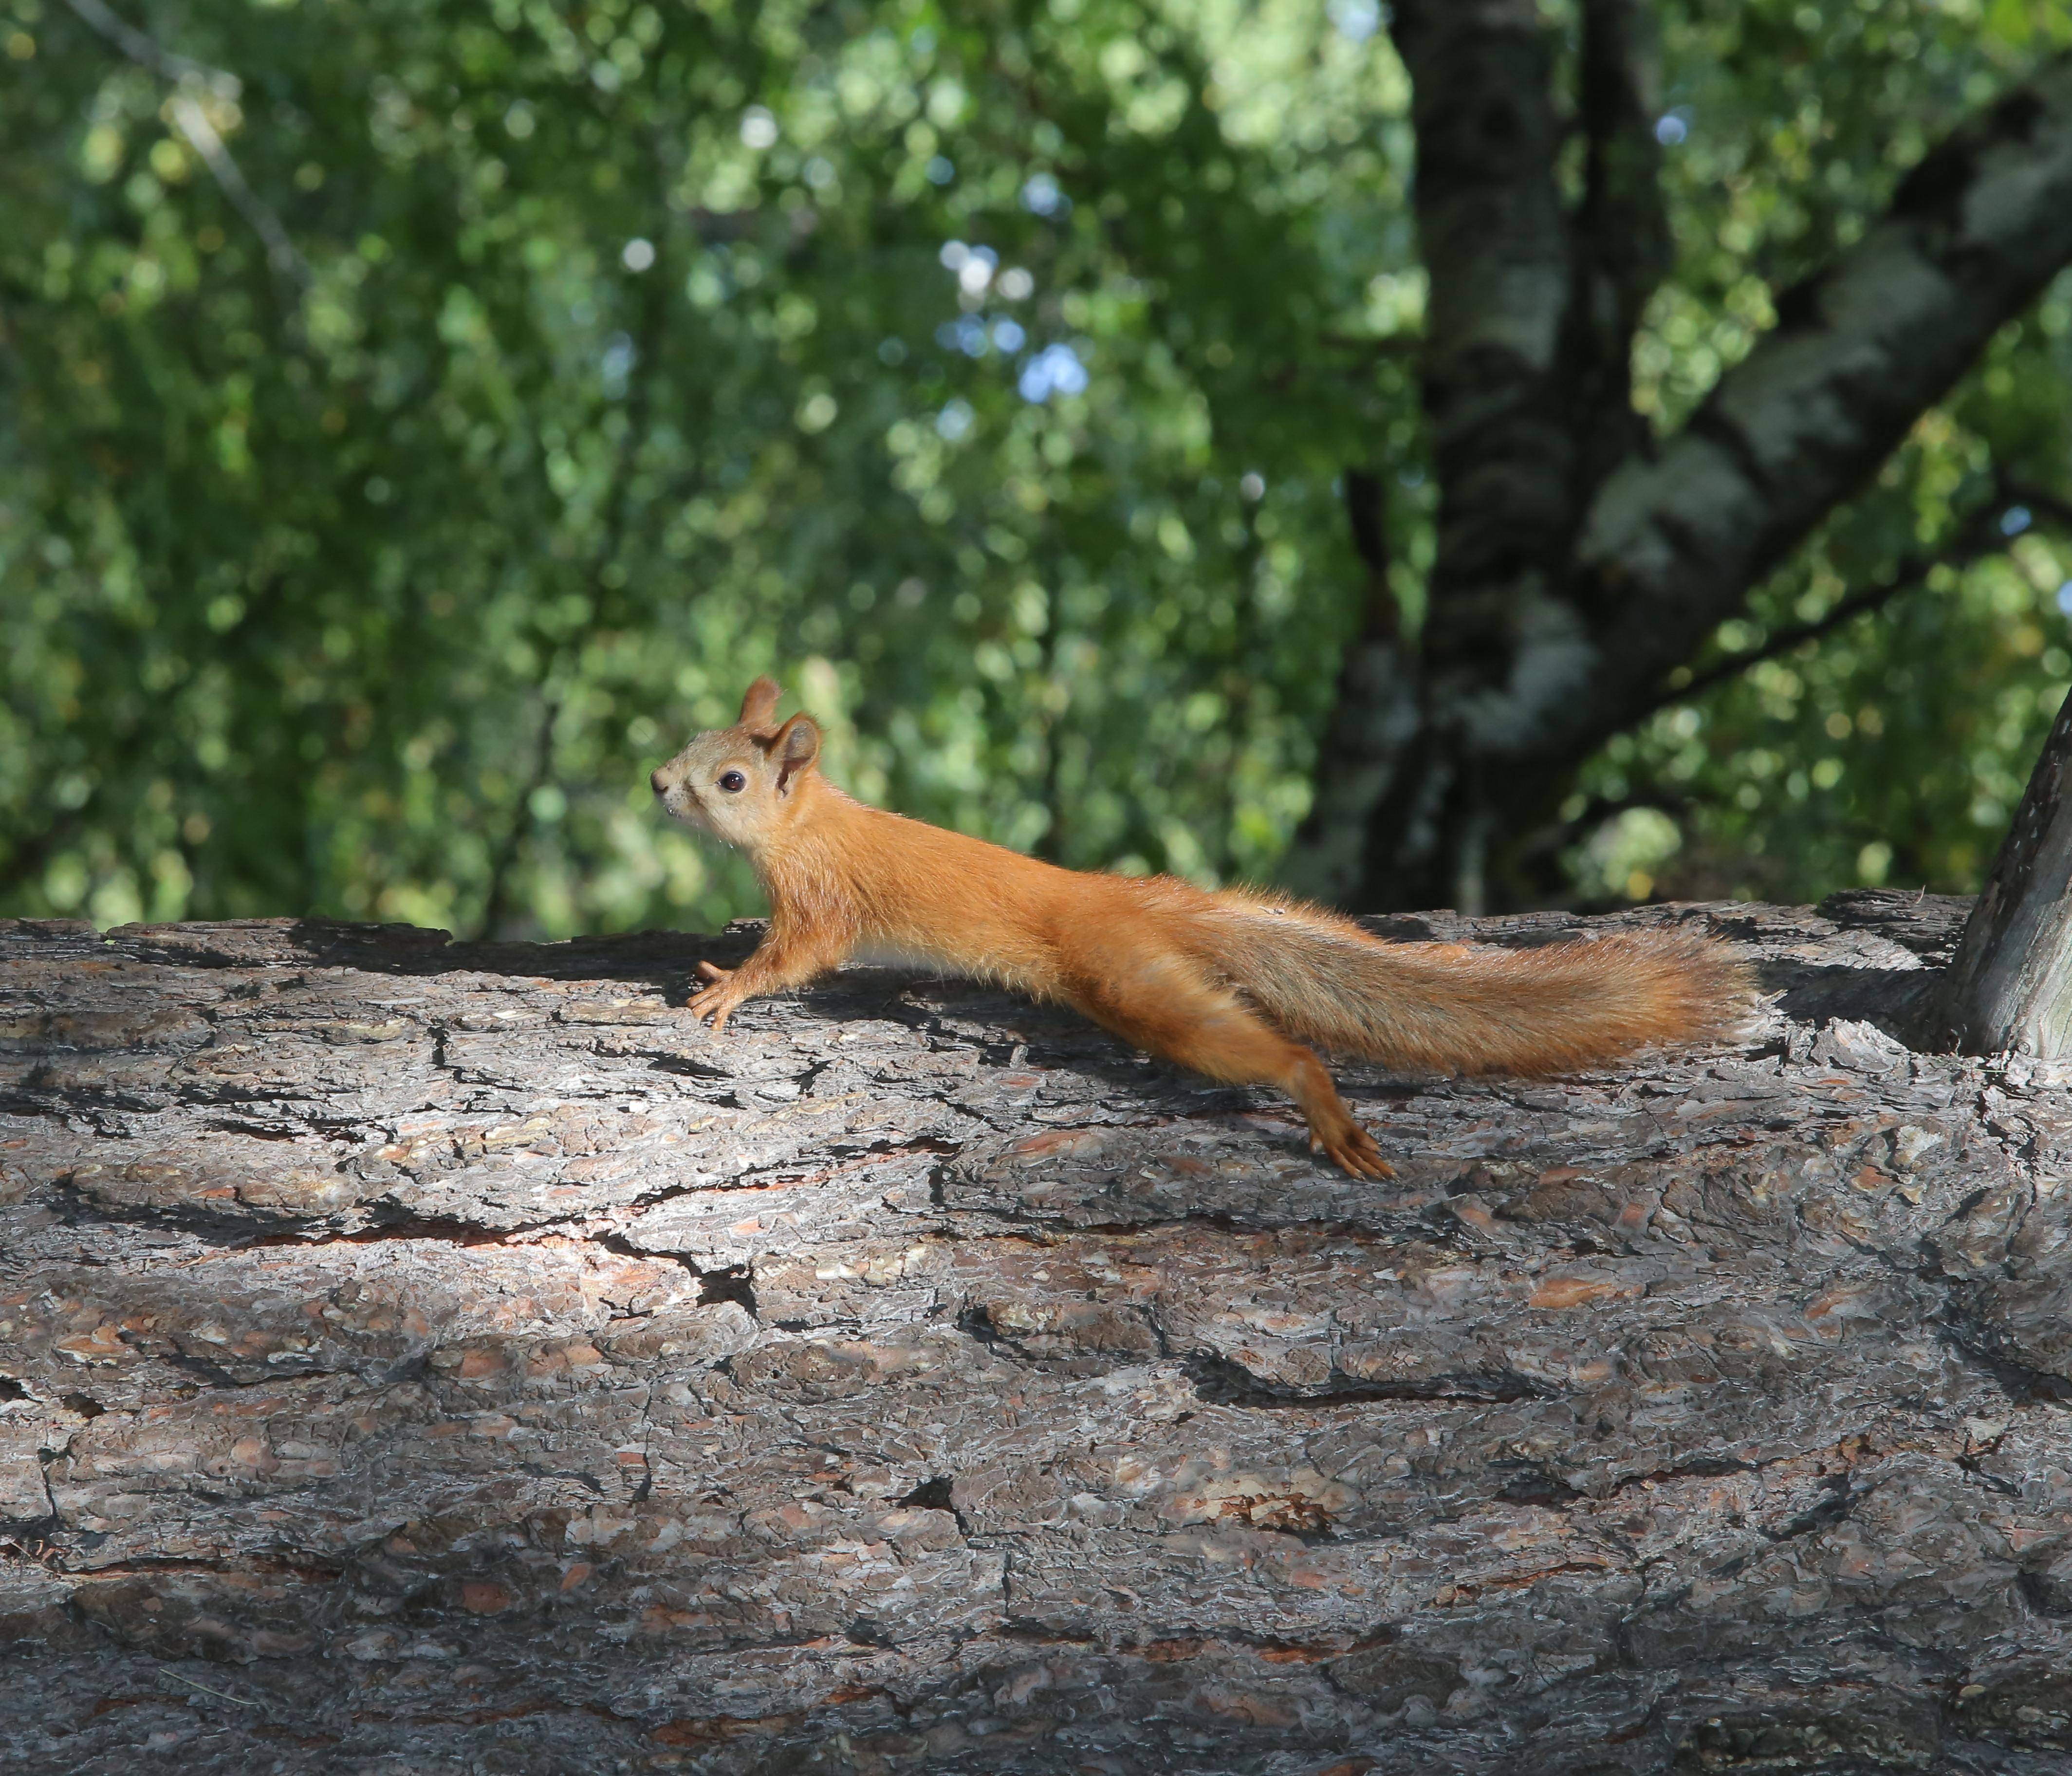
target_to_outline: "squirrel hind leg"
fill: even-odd
[[[1394,1168],[1387,1162],[1373,1137],[1355,1119],[1340,1096],[1327,1071],[1311,1051],[1297,1046],[1315,1077],[1293,1081],[1287,1087],[1307,1119],[1312,1152],[1321,1151],[1342,1169],[1354,1176],[1379,1179],[1395,1177]]]
[[[1225,1083],[1277,1085],[1295,1100],[1309,1124],[1310,1147],[1355,1177],[1385,1178],[1395,1175],[1371,1136],[1354,1118],[1321,1060],[1311,1050],[1291,1040],[1227,993],[1204,981],[1161,981],[1156,1012],[1146,1012],[1141,1001],[1125,1006],[1098,989],[1071,997],[1075,1009],[1139,1047]]]

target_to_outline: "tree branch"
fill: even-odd
[[[1885,216],[1857,247],[1780,300],[1778,324],[1720,384],[1657,460],[1626,462],[1596,503],[1579,549],[1580,577],[1601,590],[1618,621],[1607,626],[1604,664],[1630,693],[1643,668],[1664,672],[1741,601],[1741,594],[1875,471],[1922,413],[1947,392],[1999,327],[2027,305],[2072,257],[2072,57],[2062,57],[1936,148],[1906,179]]]
[[[1934,1005],[1932,1034],[1967,1053],[1989,1054],[2014,1050],[2061,1061],[2072,1054],[2072,697],[2069,697],[2054,724]],[[2007,482],[2003,488],[2032,521],[2039,516],[2054,528],[2072,531],[2072,500],[2020,482]]]
[[[1401,611],[1389,580],[1385,479],[1371,470],[1348,469],[1342,482],[1352,543],[1363,569],[1359,627],[1343,654],[1333,711],[1322,741],[1315,798],[1288,859],[1287,879],[1298,891],[1327,901],[1338,898],[1359,870],[1363,816],[1387,784],[1388,761],[1396,754],[1418,716],[1416,664],[1401,643]]]
[[[1350,1186],[1309,1159],[1280,1096],[1144,1065],[1065,1010],[887,968],[759,1001],[722,1035],[680,1014],[686,964],[740,960],[746,938],[660,933],[477,945],[410,928],[269,919],[82,933],[28,921],[0,932],[8,992],[0,1231],[8,1276],[0,1441],[10,1744],[68,1749],[17,1770],[1287,1770],[1466,1771],[1775,1771],[1815,1758],[1714,1757],[1749,1744],[1894,1745],[1848,1768],[1931,1767],[1938,1735],[2045,1745],[2062,1704],[2065,1211],[2072,1180],[2051,1094],[1980,1108],[1980,1071],[1881,1035],[1910,1005],[1948,909],[1881,906],[1844,923],[1803,910],[1647,909],[1610,920],[1402,921],[1393,931],[1507,945],[1649,930],[1715,934],[1774,991],[1759,1050],[1635,1057],[1618,1075],[1403,1091],[1368,1067],[1348,1079],[1409,1182],[1393,1191]],[[1867,1530],[1865,1585],[1810,1586],[1779,1612],[1784,1562],[1881,1484],[1906,1500]],[[1499,1648],[1610,1644],[1599,1679],[1521,1681]],[[224,1705],[164,1758],[171,1671],[264,1708]],[[1926,1634],[1941,1669],[1980,1680],[1948,1723],[1923,1700]],[[1473,1684],[1440,1743],[1375,1722],[1422,1716]],[[1659,1382],[1577,1360],[1582,1340],[1634,1351]],[[2000,1768],[2065,1766],[2045,1749]]]
[[[95,31],[115,45],[127,58],[174,82],[200,84],[224,99],[236,100],[243,90],[237,76],[163,47],[156,39],[130,26],[101,0],[65,0],[69,8]]]
[[[1904,181],[1887,214],[1854,249],[1781,300],[1778,325],[1720,383],[1681,433],[1652,456],[1637,454],[1619,467],[1595,500],[1577,545],[1574,592],[1589,621],[1523,639],[1490,726],[1493,746],[1519,773],[1552,775],[1653,705],[1662,677],[1697,650],[1711,629],[1741,607],[1749,589],[1872,475],[1922,413],[1945,395],[1998,328],[2029,303],[2072,257],[2072,57],[2059,57],[1932,151]]]
[[[1576,223],[1577,275],[1569,318],[1569,356],[1579,409],[1578,496],[1587,499],[1617,462],[1644,442],[1647,422],[1631,408],[1630,351],[1642,310],[1673,262],[1673,241],[1659,182],[1660,147],[1655,132],[1661,105],[1656,35],[1652,14],[1636,0],[1586,0],[1583,9],[1580,88],[1581,120],[1587,145],[1585,193]]]
[[[1630,340],[1645,305],[1672,265],[1675,247],[1659,183],[1660,147],[1655,130],[1660,111],[1659,50],[1653,14],[1636,0],[1584,0],[1580,114],[1588,146],[1585,195],[1577,225],[1593,267],[1608,284],[1624,342]]]
[[[1664,693],[1638,719],[1666,706],[1691,701],[1713,686],[1737,677],[1758,664],[1788,654],[1863,615],[1878,610],[1903,593],[1918,588],[1937,565],[1966,565],[1988,551],[1968,549],[1952,554],[1914,559],[1889,579],[1844,597],[1820,618],[1778,631],[1754,649],[1726,658]]]
[[[1386,483],[1379,475],[1366,469],[1350,468],[1344,472],[1342,483],[1352,544],[1366,573],[1361,635],[1363,640],[1395,642],[1400,631],[1400,610],[1388,582]]]
[[[196,95],[204,91],[226,101],[236,99],[243,89],[237,76],[165,48],[150,36],[130,26],[100,0],[66,0],[70,8],[83,22],[133,60],[175,84],[169,102],[175,122],[197,152],[229,202],[261,239],[273,269],[306,288],[313,275],[278,216],[254,191]]]
[[[1755,648],[1727,658],[1660,692],[1653,702],[1631,717],[1636,722],[1666,707],[1690,701],[1715,686],[1733,679],[1762,661],[1785,656],[1919,587],[1937,567],[1963,568],[2004,551],[2011,538],[2003,528],[2004,517],[2012,503],[2007,483],[2001,482],[1995,495],[1967,521],[1956,540],[1945,549],[1907,557],[1886,580],[1846,595],[1819,618],[1778,631]],[[2067,508],[2066,520],[2072,523],[2072,508]]]

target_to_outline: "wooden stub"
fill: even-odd
[[[2072,767],[2072,697],[2056,719],[1986,886],[1971,914],[1940,1000],[1934,1031],[1942,1042],[1963,1053],[1984,1054],[2016,1051],[2050,1059],[2072,1054],[2072,796],[2068,796],[2068,767]]]

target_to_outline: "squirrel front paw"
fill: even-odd
[[[707,961],[698,963],[696,974],[707,984],[688,998],[687,1007],[695,1018],[701,1020],[709,1018],[714,1033],[722,1030],[731,1015],[750,995],[734,985],[734,972]]]

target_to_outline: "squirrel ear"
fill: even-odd
[[[820,733],[812,717],[801,713],[789,718],[767,743],[770,755],[779,767],[778,787],[780,793],[788,793],[794,778],[814,764],[820,747]]]
[[[758,678],[748,689],[743,697],[738,725],[756,729],[768,729],[782,694],[780,688],[771,677],[765,676]]]

